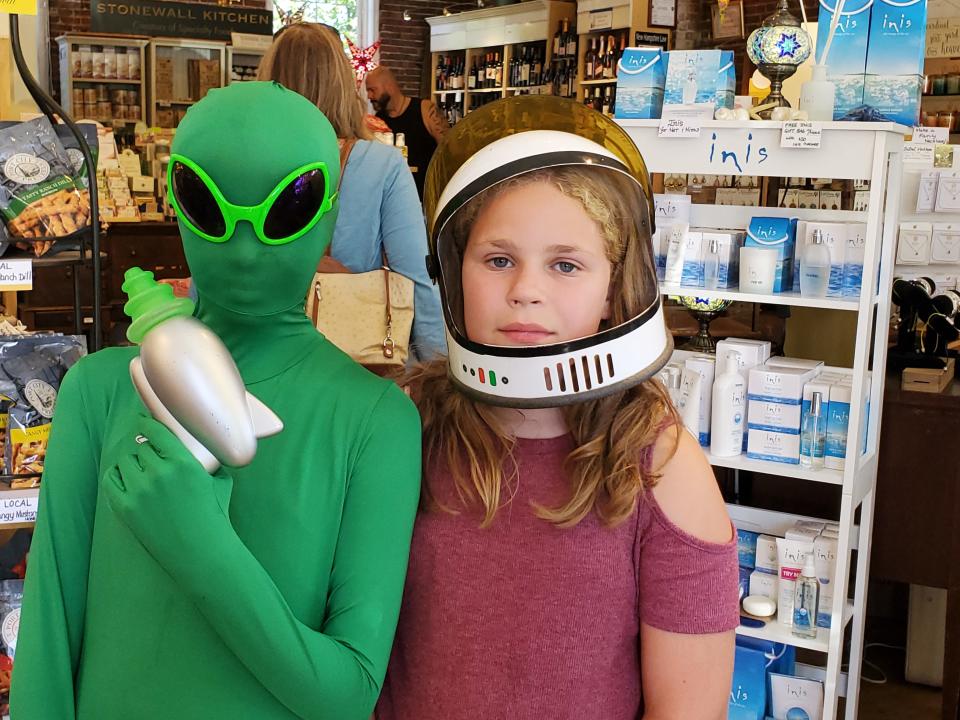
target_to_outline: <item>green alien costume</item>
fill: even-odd
[[[226,242],[209,242],[180,222],[185,251],[200,297],[197,316],[219,335],[233,355],[247,388],[283,419],[283,432],[261,440],[253,464],[208,475],[175,437],[149,416],[133,388],[127,367],[137,348],[107,349],[86,358],[67,374],[60,394],[42,487],[38,523],[30,557],[12,691],[12,720],[241,720],[246,719],[367,720],[383,680],[396,625],[420,483],[420,435],[416,409],[397,386],[368,373],[320,336],[304,315],[303,303],[315,266],[332,236],[335,208],[303,236],[283,246],[261,243],[251,222],[240,221]],[[337,138],[324,116],[302,96],[270,83],[245,83],[214,91],[186,115],[172,149],[203,169],[232,204],[256,206],[292,171],[313,161],[325,161],[334,189],[339,172]],[[138,432],[150,441],[139,446]]]

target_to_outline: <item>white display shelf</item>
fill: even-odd
[[[453,95],[460,93],[473,92],[477,92],[476,90],[460,89],[455,90],[435,90],[432,94],[440,96]]]
[[[725,290],[721,289],[711,290],[700,288],[660,284],[661,294],[669,296],[694,296],[703,298],[720,299],[735,301],[839,310],[857,312],[859,308],[859,300],[855,298],[818,298],[802,296],[799,292],[787,292],[768,295],[764,294],[744,293],[737,290]]]
[[[611,79],[587,80],[578,83],[582,86],[609,85],[617,83],[617,78]]]
[[[885,135],[901,139],[911,129],[894,123],[832,122],[815,123],[822,128],[821,147],[816,149],[785,149],[780,147],[783,123],[778,121],[701,121],[699,137],[677,138],[658,138],[660,120],[617,120],[638,145],[649,172],[788,177],[829,177],[835,179],[871,179],[874,171],[874,159],[878,145],[885,142]]]
[[[761,296],[730,290],[704,291],[698,288],[662,287],[664,294],[711,297],[856,313],[853,365],[848,369],[854,398],[869,400],[869,423],[862,402],[851,403],[845,470],[837,471],[751,460],[745,457],[708,458],[715,466],[840,486],[839,498],[831,513],[839,528],[835,577],[836,589],[829,613],[837,620],[831,629],[821,629],[815,639],[794,638],[789,628],[773,622],[761,629],[739,628],[738,633],[819,651],[825,654],[823,720],[839,718],[839,697],[846,695],[845,720],[856,720],[864,639],[864,626],[886,364],[887,342],[897,231],[900,212],[903,137],[909,128],[890,123],[816,123],[822,130],[819,148],[799,149],[780,147],[783,123],[772,121],[702,121],[697,138],[659,137],[659,120],[623,121],[618,122],[638,146],[649,172],[667,174],[786,177],[821,177],[869,180],[874,201],[863,211],[724,206],[693,204],[690,219],[691,227],[745,229],[755,214],[811,220],[865,223],[866,231],[863,284],[865,294],[857,298],[804,298],[796,293]],[[727,505],[730,516],[736,527],[783,537],[797,520],[816,519],[741,505]],[[844,673],[845,649],[849,645],[849,673]],[[859,442],[865,429],[866,443]]]
[[[773,462],[748,458],[745,454],[729,457],[716,457],[705,450],[708,460],[714,466],[784,477],[788,477],[835,485],[843,485],[843,472],[824,468],[816,469],[807,468],[800,465]]]
[[[832,628],[818,628],[817,638],[804,638],[793,634],[791,627],[780,623],[774,615],[763,628],[752,628],[741,625],[736,628],[736,633],[740,635],[793,646],[823,653],[829,653],[829,638]],[[853,603],[847,602],[843,610],[841,630],[848,624],[854,613]]]

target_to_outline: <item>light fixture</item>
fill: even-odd
[[[442,12],[443,16],[447,16],[448,17],[454,14],[450,11],[449,6],[444,6]]]
[[[408,22],[412,20],[412,18],[411,14],[408,10],[404,10],[402,16],[403,21]]]
[[[770,92],[761,104],[768,105],[772,103],[771,107],[759,114],[768,119],[774,108],[778,106],[790,107],[789,102],[782,96],[782,85],[811,54],[811,39],[800,23],[788,10],[788,0],[779,0],[778,6],[775,12],[763,21],[762,25],[751,33],[747,41],[747,54],[762,75],[770,80],[771,84]]]

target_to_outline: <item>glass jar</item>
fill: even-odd
[[[960,73],[953,73],[948,75],[946,81],[946,94],[953,95],[960,95]]]
[[[934,75],[932,78],[932,91],[934,95],[941,95],[946,94],[946,75]]]
[[[954,111],[942,111],[938,113],[938,126],[944,128],[952,129],[954,122]]]

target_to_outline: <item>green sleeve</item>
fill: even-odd
[[[418,416],[411,402],[392,384],[371,412],[356,451],[339,522],[340,532],[332,568],[326,616],[321,627],[308,627],[295,616],[269,575],[226,523],[217,523],[200,543],[199,557],[192,556],[170,570],[220,637],[270,693],[303,720],[366,720],[372,711],[381,688],[394,637],[404,583],[413,524],[419,499],[421,447]]]
[[[86,405],[81,386],[84,366],[82,362],[67,374],[60,389],[41,487],[38,518],[30,552],[11,691],[11,717],[17,720],[73,720],[75,716],[75,678],[82,642],[90,552],[97,495],[98,450],[86,421]]]

